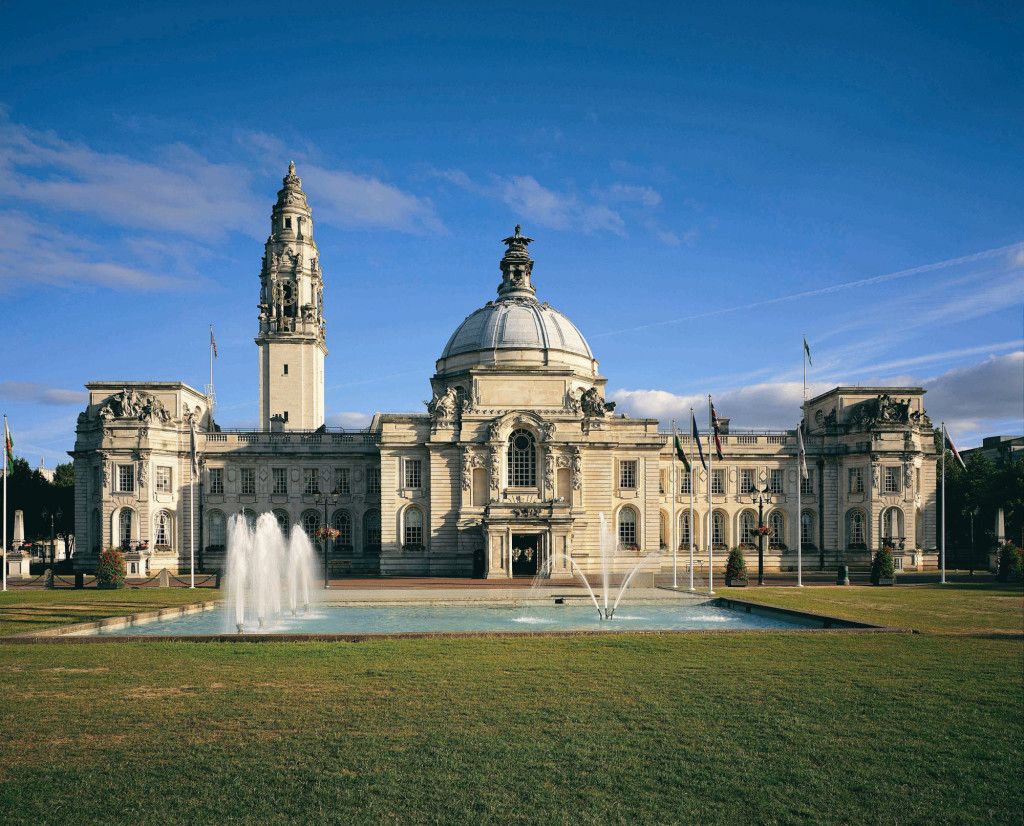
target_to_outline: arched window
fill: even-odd
[[[753,511],[747,510],[740,514],[739,524],[740,546],[748,546],[753,547],[757,541],[756,527],[757,529],[757,519],[756,515]]]
[[[255,511],[246,507],[243,511],[244,517],[249,530],[254,531],[256,527],[257,515]]]
[[[335,543],[338,546],[351,546],[353,541],[352,534],[352,522],[350,513],[346,510],[337,510],[333,516],[333,527],[339,531],[339,535]]]
[[[209,544],[211,547],[222,548],[226,545],[226,525],[225,516],[223,512],[219,510],[211,510],[208,515],[209,523]]]
[[[408,507],[404,514],[403,545],[410,548],[422,548],[424,539],[423,522],[423,514],[418,508],[412,507]]]
[[[315,535],[320,526],[321,521],[319,512],[315,510],[310,509],[303,512],[301,518],[301,525],[303,530],[312,541],[317,542]]]
[[[290,529],[290,518],[288,512],[282,509],[274,509],[273,512],[279,528],[284,536],[287,537]]]
[[[679,549],[689,548],[691,537],[691,515],[689,510],[680,514]]]
[[[800,526],[801,534],[801,543],[804,548],[814,549],[816,546],[814,535],[815,518],[813,512],[809,511],[804,511],[801,515],[801,522]]]
[[[156,546],[171,546],[171,516],[166,510],[162,510],[157,514],[154,533]]]
[[[381,539],[381,524],[379,511],[375,510],[369,510],[364,514],[363,521],[363,533],[364,551],[369,554],[378,554],[380,551]]]
[[[132,541],[132,535],[133,525],[132,527],[133,511],[129,508],[123,508],[119,515],[119,521],[118,536],[121,549],[129,549]]]
[[[526,430],[518,429],[510,434],[507,454],[508,462],[508,487],[536,487],[536,446],[533,434]]]
[[[618,528],[618,543],[625,549],[631,550],[638,548],[637,535],[637,513],[631,506],[625,506],[619,511]]]
[[[900,541],[905,540],[904,519],[904,515],[902,509],[895,507],[890,507],[883,511],[881,517],[881,526],[880,534],[884,544],[890,544],[894,547],[898,547]]]
[[[768,519],[769,535],[769,547],[775,549],[786,549],[785,513],[779,510],[775,510],[770,514]]]
[[[715,550],[724,550],[726,546],[725,517],[723,513],[717,511],[712,513],[712,542]]]
[[[857,509],[853,509],[847,512],[847,546],[852,549],[866,549],[865,517],[863,511]]]

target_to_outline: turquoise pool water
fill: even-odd
[[[780,629],[803,627],[799,623],[775,617],[729,610],[707,603],[647,602],[622,605],[612,620],[600,620],[593,605],[477,605],[315,606],[303,615],[279,617],[269,621],[261,629],[255,622],[245,627],[242,633],[287,634],[382,634],[424,632],[507,632],[530,633],[549,631],[597,630],[610,633],[643,630],[721,630]],[[233,620],[219,609],[157,622],[90,633],[103,636],[159,636],[237,634]]]

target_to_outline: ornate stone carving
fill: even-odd
[[[524,508],[515,508],[511,509],[511,515],[516,518],[539,518],[541,515],[541,509],[537,507],[526,507]]]
[[[555,423],[551,422],[542,422],[538,428],[540,432],[541,442],[548,442],[552,441],[556,427]]]
[[[435,392],[432,400],[426,403],[428,413],[430,417],[433,431],[435,432],[440,428],[450,427],[454,424],[458,406],[458,397],[454,387],[450,387],[442,394]]]
[[[614,403],[606,404],[596,387],[591,387],[584,391],[580,398],[580,404],[583,415],[587,417],[604,417],[608,411],[614,409]]]
[[[102,481],[103,486],[106,487],[110,481],[110,468],[107,455],[105,454],[100,454],[100,465]]]
[[[144,456],[138,463],[138,481],[140,487],[146,487],[147,483],[147,472],[148,462]]]
[[[97,414],[104,423],[108,423],[116,419],[126,419],[142,421],[158,421],[162,423],[167,423],[171,421],[172,417],[170,413],[159,399],[145,392],[140,392],[132,388],[127,388],[108,398]]]
[[[580,490],[582,483],[582,453],[579,447],[573,447],[571,454],[571,482],[574,490]]]
[[[497,491],[500,486],[500,451],[498,447],[492,447],[489,453],[489,480],[491,490]]]
[[[861,428],[866,429],[876,425],[911,424],[910,400],[898,400],[887,394],[881,394],[877,398],[863,401],[852,407],[847,421],[851,428]]]
[[[469,491],[472,487],[472,482],[473,470],[483,466],[483,459],[477,454],[468,450],[463,453],[462,474],[462,486],[464,490]]]
[[[545,458],[544,481],[545,485],[545,489],[553,492],[555,488],[555,458],[549,450]]]
[[[913,490],[913,472],[914,470],[912,462],[905,462],[903,467],[904,481],[904,486],[907,491]]]
[[[566,413],[577,416],[581,414],[582,409],[580,399],[572,390],[568,390],[565,395],[563,408]],[[579,394],[582,395],[582,390]]]

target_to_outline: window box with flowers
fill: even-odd
[[[322,526],[316,530],[314,536],[318,539],[335,541],[340,535],[340,531],[336,528],[328,526]]]

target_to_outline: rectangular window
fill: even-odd
[[[155,488],[158,493],[170,493],[172,485],[171,474],[171,467],[156,467]]]
[[[808,471],[808,477],[805,479],[801,478],[801,496],[807,496],[814,495],[814,470],[809,468]]]
[[[350,494],[350,472],[349,468],[338,467],[334,471],[334,492],[338,494]]]
[[[367,495],[379,495],[381,491],[380,468],[374,467],[367,470]]]
[[[692,486],[692,472],[688,472],[682,469],[680,484],[680,493],[685,494],[690,494]]]
[[[422,461],[419,459],[406,459],[404,465],[404,487],[408,489],[418,489],[422,487]]]
[[[287,468],[272,468],[272,481],[273,485],[272,490],[273,494],[286,495],[288,491],[288,486],[287,479],[288,473]]]
[[[283,375],[288,375],[289,373],[289,368],[288,364],[284,364],[283,367]]]
[[[745,468],[740,470],[739,490],[739,494],[749,494],[755,490],[755,473],[754,469],[749,468]]]
[[[712,471],[711,490],[712,494],[725,494],[725,471],[723,470],[717,469]]]
[[[848,468],[848,493],[864,493],[864,486],[863,469],[859,467]]]
[[[784,473],[782,469],[771,469],[769,472],[769,491],[773,494],[782,494],[784,491]]]
[[[897,494],[901,492],[901,477],[902,469],[899,467],[885,467],[883,477],[883,493],[890,494]]]
[[[118,485],[117,489],[119,492],[130,493],[135,491],[135,467],[133,463],[126,465],[119,465],[117,479]]]
[[[320,490],[319,485],[319,475],[316,468],[304,468],[304,494],[311,495],[319,494]]]
[[[619,464],[619,487],[622,489],[635,490],[637,487],[637,460],[622,460]]]
[[[255,468],[240,468],[240,495],[255,495],[256,490],[255,477]]]
[[[211,495],[224,495],[224,472],[223,468],[210,468],[209,473],[209,481],[210,489],[209,491]]]

